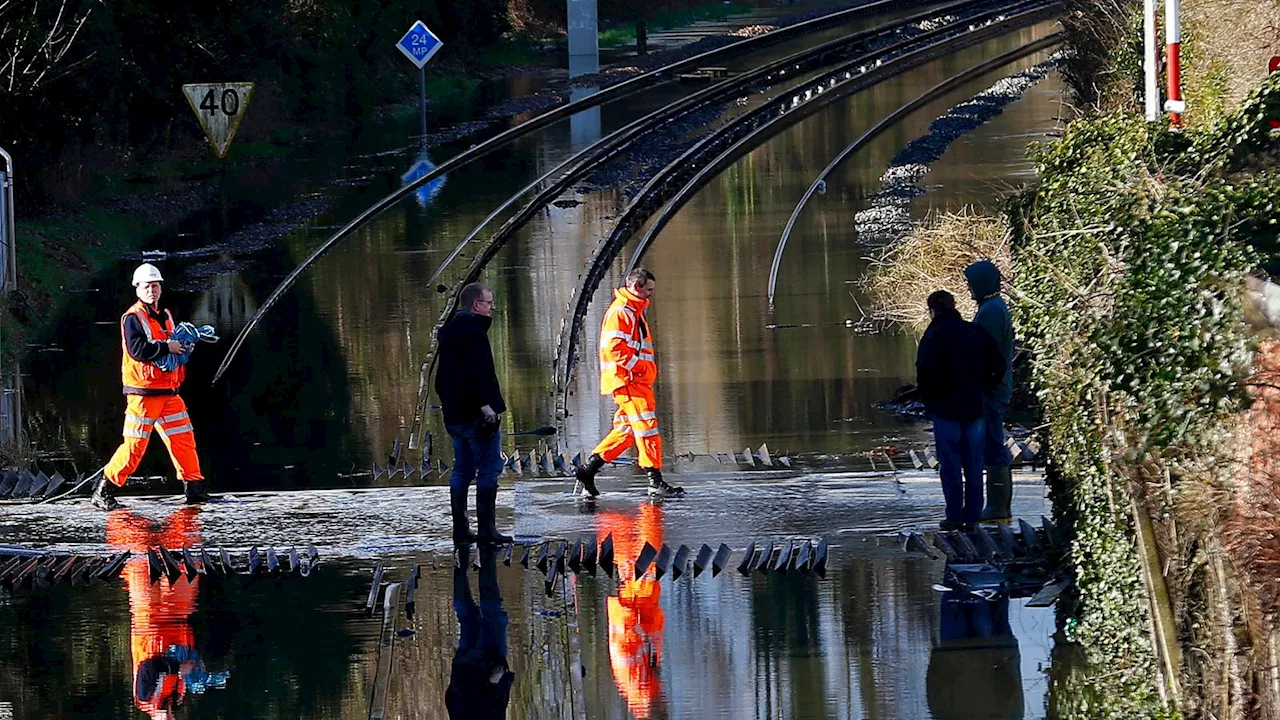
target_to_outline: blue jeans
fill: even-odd
[[[449,483],[453,490],[466,490],[474,479],[477,489],[497,489],[498,477],[502,468],[502,460],[500,454],[500,432],[495,431],[489,434],[480,431],[480,422],[445,425],[452,440],[454,451],[454,464]]]
[[[1004,419],[1008,406],[1008,401],[996,399],[988,396],[984,398],[985,443],[984,450],[984,461],[986,466],[1010,466],[1012,462],[1012,456],[1009,449],[1005,444]]]
[[[946,519],[952,522],[965,523],[979,523],[983,503],[983,489],[984,447],[986,439],[985,423],[982,418],[966,421],[949,420],[935,417],[933,421],[936,447],[942,486],[946,504]]]

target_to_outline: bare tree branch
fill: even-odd
[[[90,0],[83,11],[73,7],[72,0],[59,0],[55,11],[42,12],[41,0],[0,0],[0,57],[8,56],[0,64],[0,94],[15,97],[32,95],[51,82],[65,75],[92,58],[92,53],[74,62],[67,62],[67,56],[96,5],[102,4],[102,0]]]

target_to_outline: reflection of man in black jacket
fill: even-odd
[[[931,652],[926,678],[926,693],[930,714],[939,720],[959,719],[974,720],[1019,720],[1024,717],[1024,702],[1018,644],[1009,624],[1009,598],[1003,594],[990,600],[975,596],[966,590],[951,590],[943,594],[940,617],[939,641]]]
[[[994,388],[1004,376],[1005,364],[992,338],[983,330],[961,318],[955,307],[955,298],[945,290],[929,295],[928,304],[932,320],[921,341],[917,356],[917,384],[929,415],[933,421],[939,468],[946,504],[946,518],[942,524],[944,530],[978,523],[983,506],[984,393]]]
[[[446,428],[453,442],[455,461],[450,480],[450,491],[454,541],[459,543],[480,542],[510,543],[512,538],[498,534],[495,523],[497,479],[501,470],[499,416],[506,408],[501,393],[487,333],[492,321],[494,295],[491,289],[479,283],[472,283],[463,288],[459,300],[459,309],[439,333],[439,362],[435,384],[436,391],[441,400]],[[466,514],[468,489],[473,479],[476,483],[478,537],[470,533]]]
[[[467,576],[470,545],[458,545],[454,573],[454,607],[459,623],[458,647],[453,658],[450,682],[446,692],[445,701],[450,718],[461,720],[481,720],[505,718],[514,676],[507,662],[507,639],[508,617],[503,606],[496,575],[497,555],[496,545],[481,545],[479,579],[480,603],[476,604],[471,594]]]

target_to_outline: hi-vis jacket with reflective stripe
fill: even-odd
[[[599,354],[601,370],[601,394],[608,395],[629,384],[636,383],[651,385],[656,381],[657,369],[652,338],[643,314],[650,301],[638,297],[626,287],[614,290],[614,299],[605,314],[600,337]]]
[[[139,301],[132,306],[121,318],[122,346],[122,381],[126,395],[174,395],[185,378],[186,368],[181,366],[173,371],[165,371],[152,362],[139,360],[131,355],[125,335],[125,322],[131,316],[136,317],[140,322],[149,342],[165,342],[175,330],[175,325],[171,314],[166,309],[164,323],[152,318],[145,305]]]

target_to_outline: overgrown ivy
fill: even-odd
[[[1085,664],[1056,687],[1052,697],[1054,715],[1067,718],[1170,717],[1174,712],[1160,700],[1149,604],[1135,538],[1129,469],[1154,456],[1220,453],[1220,428],[1248,402],[1241,386],[1253,353],[1242,313],[1242,277],[1252,269],[1276,263],[1280,178],[1274,170],[1247,171],[1256,158],[1277,148],[1267,118],[1280,116],[1280,77],[1273,76],[1240,110],[1185,134],[1118,113],[1071,122],[1062,140],[1034,151],[1040,185],[1015,199],[1009,208],[1014,231],[1016,314],[1019,336],[1033,355],[1033,380],[1050,424],[1055,510],[1072,530],[1071,561],[1075,571],[1074,609],[1063,630],[1083,649]]]

